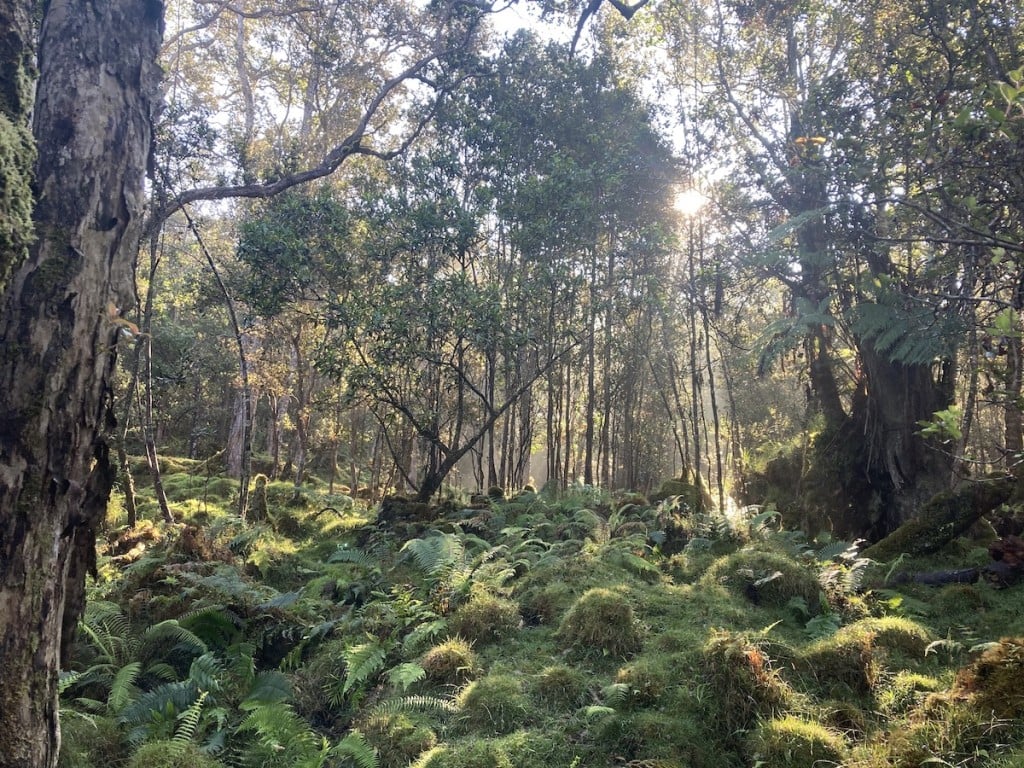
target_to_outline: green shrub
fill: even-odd
[[[449,626],[454,633],[475,644],[484,644],[498,641],[510,635],[519,628],[521,621],[518,606],[515,602],[486,593],[477,593],[468,602],[456,610],[449,620]]]
[[[471,683],[459,694],[456,702],[461,712],[463,722],[471,728],[492,733],[507,733],[521,726],[525,721],[529,712],[529,701],[523,692],[520,680],[514,676],[501,674],[493,674]]]
[[[217,760],[199,750],[198,746],[192,743],[181,743],[168,740],[152,742],[142,745],[128,763],[128,768],[181,768],[185,766],[192,768],[222,768],[223,764]]]
[[[557,635],[568,647],[586,653],[595,651],[615,657],[625,657],[639,650],[642,640],[631,606],[627,599],[617,592],[602,588],[594,588],[584,593],[569,610],[558,629]]]
[[[61,728],[62,740],[58,763],[58,768],[88,768],[118,764],[123,760],[125,746],[123,738],[123,732],[117,720],[111,717],[91,716],[87,718],[73,713],[63,712],[61,716]]]
[[[468,681],[477,674],[479,666],[476,655],[470,644],[460,637],[450,638],[428,650],[420,661],[428,680],[435,683],[449,685],[460,685]]]
[[[754,760],[773,768],[820,768],[824,766],[841,764],[846,756],[846,745],[842,736],[821,725],[790,716],[764,722],[756,729],[749,741]]]

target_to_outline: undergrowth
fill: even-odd
[[[782,529],[773,510],[753,508],[726,519],[682,491],[651,504],[639,494],[615,496],[581,485],[558,497],[534,491],[465,508],[454,495],[424,523],[391,525],[362,504],[267,481],[265,514],[247,524],[231,515],[233,483],[185,462],[167,461],[167,485],[181,522],[164,525],[148,498],[139,498],[152,517],[125,531],[113,503],[90,599],[61,688],[63,731],[62,767],[129,766],[440,768],[660,766],[664,768],[842,765],[858,768],[929,765],[1018,766],[1024,747],[1020,685],[1024,629],[1018,587],[886,585],[892,570],[929,570],[935,562],[871,563],[849,542],[810,539]]]

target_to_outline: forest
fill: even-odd
[[[541,768],[1024,767],[1024,620],[1020,613],[1024,508],[1024,4],[1011,0],[497,0],[49,0],[0,0],[0,716],[0,768]]]

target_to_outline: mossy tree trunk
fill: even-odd
[[[56,686],[62,648],[69,640],[83,602],[85,573],[93,561],[94,532],[103,515],[116,473],[105,438],[112,424],[110,383],[122,310],[131,303],[130,271],[138,250],[145,195],[144,183],[151,142],[151,115],[160,73],[155,63],[162,34],[162,4],[157,0],[52,0],[43,7],[38,47],[39,72],[33,130],[37,147],[35,218],[36,240],[24,259],[3,253],[3,262],[13,264],[0,307],[0,545],[0,765],[4,768],[53,768],[60,745]],[[37,5],[29,0],[0,0],[4,80],[13,60],[31,60],[32,47],[29,27],[8,28],[7,22],[26,23]],[[25,120],[30,106],[24,97],[15,106],[15,120]]]

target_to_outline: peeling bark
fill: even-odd
[[[159,77],[156,61],[162,32],[162,4],[157,0],[50,0],[42,17],[34,133],[38,150],[35,217],[36,243],[8,281],[0,308],[0,566],[0,767],[6,768],[53,768],[59,747],[56,688],[61,647],[80,610],[96,526],[104,513],[114,475],[105,436],[113,425],[110,385],[121,312],[132,302],[131,267],[138,250],[145,197],[144,182],[151,141],[151,119]]]

